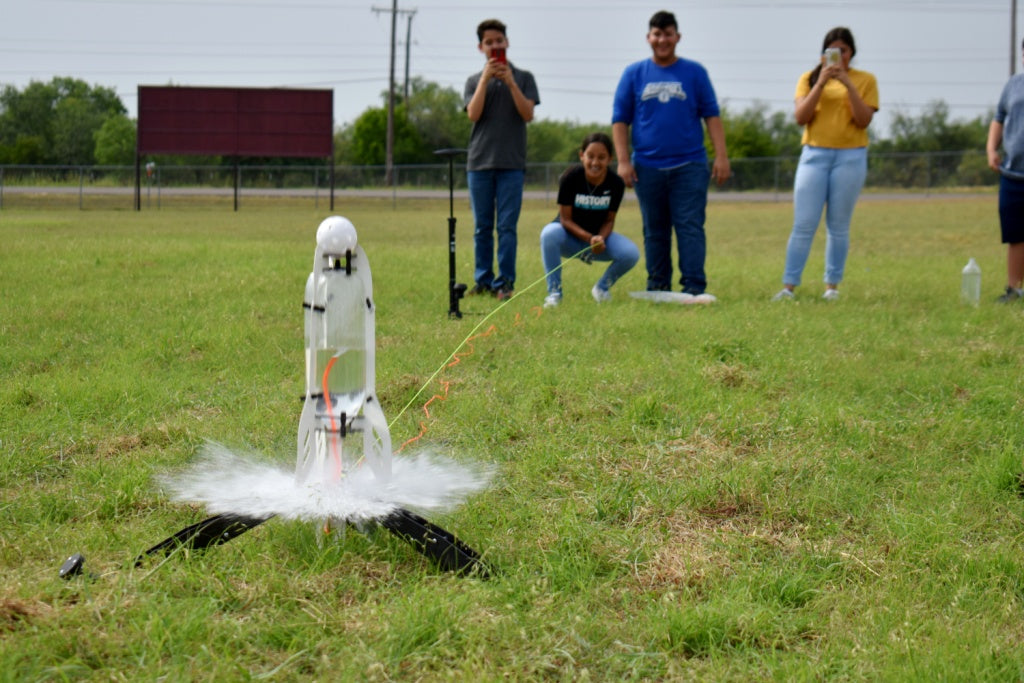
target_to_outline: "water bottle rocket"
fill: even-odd
[[[388,425],[375,391],[375,313],[370,266],[351,222],[337,215],[324,220],[318,228],[313,270],[307,278],[304,297],[305,375],[305,396],[298,429],[295,477],[297,485],[308,484],[313,489],[339,485],[339,494],[344,495],[343,480],[365,464],[382,492],[393,483],[391,442]],[[442,570],[487,577],[492,571],[477,552],[449,532],[403,507],[397,507],[374,521],[434,561]],[[186,527],[134,558],[136,568],[152,555],[168,555],[183,547],[198,550],[227,542],[275,517],[277,512],[254,513],[225,511]],[[61,565],[60,577],[67,580],[83,574],[84,554],[75,552]],[[343,519],[334,519],[327,513],[321,530],[344,529]]]
[[[327,484],[337,482],[366,463],[377,479],[387,482],[391,475],[391,442],[387,423],[375,391],[375,320],[370,266],[351,222],[340,216],[332,216],[321,223],[317,232],[313,269],[307,279],[304,298],[305,364],[305,396],[297,436],[296,479],[299,484],[317,480]]]
[[[976,306],[980,303],[981,287],[981,268],[972,256],[962,271],[961,294],[962,300],[966,303]]]

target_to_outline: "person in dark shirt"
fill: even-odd
[[[533,119],[535,106],[541,102],[533,75],[508,61],[506,51],[509,45],[504,24],[496,19],[488,19],[478,25],[479,50],[486,60],[483,70],[469,77],[464,88],[464,108],[473,125],[468,149],[467,166],[470,197],[475,220],[474,239],[475,268],[474,275],[475,284],[469,294],[495,294],[499,300],[510,298],[513,294],[516,273],[517,229],[525,180],[527,137],[526,124]],[[497,235],[497,274],[494,269],[495,255],[495,231]]]
[[[544,308],[556,307],[562,300],[562,258],[577,256],[590,265],[591,261],[611,262],[591,290],[592,297],[599,303],[609,300],[611,287],[636,264],[639,258],[639,249],[629,238],[613,232],[616,215],[624,193],[625,184],[619,176],[607,168],[613,157],[613,143],[606,134],[598,132],[588,135],[583,141],[579,154],[581,164],[570,168],[561,177],[558,195],[559,215],[542,230],[540,239],[543,263],[546,274],[548,293],[544,301]]]

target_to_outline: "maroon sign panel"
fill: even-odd
[[[332,157],[333,95],[331,90],[236,88],[216,87],[138,86],[138,154],[176,154],[253,157]]]

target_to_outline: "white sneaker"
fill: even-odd
[[[689,303],[696,304],[710,304],[716,302],[717,298],[713,295],[709,293],[705,292],[693,296]]]
[[[611,295],[609,291],[602,289],[597,285],[595,284],[591,291],[592,296],[596,302],[600,303],[609,301],[611,299]]]
[[[635,291],[629,292],[630,296],[637,299],[647,300],[659,303],[692,303],[693,295],[687,293],[655,290],[657,291]]]
[[[838,289],[826,289],[823,295],[823,299],[830,301],[835,301],[839,299],[840,294]]]
[[[545,297],[543,305],[544,308],[551,308],[556,307],[560,304],[562,297],[561,293],[557,292],[552,292],[554,293],[550,293]]]
[[[784,288],[781,290],[772,297],[771,301],[790,301],[795,299],[795,295],[793,291],[786,288]]]

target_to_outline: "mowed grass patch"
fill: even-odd
[[[426,430],[404,453],[427,448],[459,460],[495,465],[495,486],[434,521],[460,535],[500,570],[488,581],[439,574],[408,546],[384,534],[348,532],[320,545],[312,525],[272,521],[226,545],[134,569],[134,555],[205,514],[167,500],[154,477],[190,463],[206,439],[292,463],[303,386],[302,291],[312,264],[315,229],[326,214],[305,204],[153,211],[13,211],[0,215],[0,457],[0,669],[12,680],[147,678],[223,680],[661,679],[1007,679],[1022,675],[1022,365],[1015,340],[1024,308],[991,303],[1004,284],[994,198],[863,201],[855,214],[850,259],[840,302],[820,300],[824,234],[819,235],[796,302],[774,304],[792,212],[788,204],[712,202],[708,214],[708,287],[720,300],[709,307],[660,306],[628,297],[646,282],[642,263],[615,287],[612,302],[598,306],[588,294],[603,265],[565,264],[563,305],[546,311],[537,236],[555,207],[528,201],[520,222],[518,297],[502,307],[491,298],[465,298],[462,320],[448,320],[447,201],[358,200],[336,206],[355,223],[373,269],[377,324],[377,387],[396,446]],[[958,301],[959,269],[973,255],[983,267],[984,300],[976,310]],[[472,281],[472,218],[467,206],[457,203],[459,281]],[[56,568],[73,551],[83,551],[92,579],[59,580]],[[625,203],[619,231],[642,243],[637,205]]]

